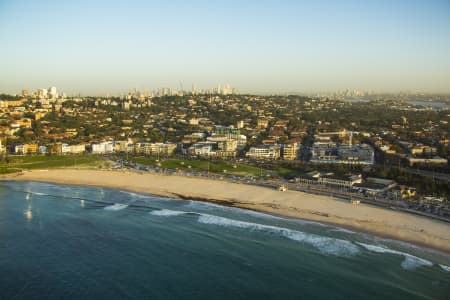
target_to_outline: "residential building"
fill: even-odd
[[[248,152],[246,153],[246,157],[257,160],[276,159],[280,159],[280,146],[278,145],[261,145],[259,146],[255,146],[250,148]]]
[[[93,154],[104,154],[113,153],[114,151],[114,143],[110,141],[111,142],[107,142],[95,143],[91,144],[91,150]]]
[[[177,144],[173,143],[151,143],[141,142],[135,144],[135,151],[137,154],[152,155],[158,155],[169,156],[173,155],[175,151],[177,148]]]
[[[434,156],[436,157],[428,158],[420,158],[408,157],[407,159],[408,163],[410,166],[419,165],[446,165],[448,162],[448,160],[444,158],[438,157],[440,156]]]
[[[71,147],[67,144],[65,143],[61,145],[61,153],[64,154],[69,154],[71,150]]]
[[[311,152],[311,162],[316,163],[336,163],[347,164],[370,165],[374,164],[374,149],[370,145],[364,144],[351,145],[343,144],[336,146],[336,144],[332,142],[327,143],[314,143]]]
[[[20,145],[16,145],[14,149],[14,152],[17,154],[33,154],[37,153],[39,149],[39,145],[37,144],[24,144]]]
[[[282,146],[282,156],[283,160],[296,160],[298,156],[299,144],[297,143],[290,143]]]
[[[258,119],[257,122],[257,128],[262,129],[263,129],[267,128],[269,123],[268,119]]]
[[[188,154],[192,156],[204,156],[209,157],[214,156],[216,155],[216,151],[218,147],[216,142],[199,142],[194,144],[188,148]]]
[[[86,150],[86,145],[84,144],[79,144],[75,145],[70,145],[70,150],[68,151],[72,154],[81,154],[85,152]]]
[[[134,144],[129,140],[127,141],[115,141],[114,146],[114,152],[122,153],[133,152],[134,148]]]
[[[189,123],[188,121],[189,125],[191,125],[195,126],[199,125],[199,119],[195,118],[193,118],[189,119]]]

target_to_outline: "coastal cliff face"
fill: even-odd
[[[402,240],[437,249],[450,253],[450,224],[445,223],[422,217],[366,205],[352,205],[347,202],[323,196],[313,195],[295,191],[280,192],[267,188],[214,180],[176,176],[169,176],[116,171],[110,171],[55,169],[51,170],[27,172],[20,176],[7,176],[3,179],[10,180],[35,181],[108,187],[161,196],[212,202],[222,205],[239,207],[284,216],[324,222],[371,233],[381,236]]]

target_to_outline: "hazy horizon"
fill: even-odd
[[[66,3],[55,1],[0,1],[0,52],[1,58],[0,93],[18,94],[23,87],[31,91],[52,86],[69,94],[98,95],[123,93],[131,89],[150,90],[166,87],[178,89],[180,80],[187,91],[193,83],[199,88],[210,88],[228,83],[243,93],[270,94],[328,92],[347,89],[370,90],[378,92],[395,92],[404,91],[434,93],[450,93],[450,1],[444,1],[313,1],[248,1],[244,3],[237,1],[192,1],[188,3],[180,1],[161,2],[129,1],[120,3],[105,1],[81,1]]]

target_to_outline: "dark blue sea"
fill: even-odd
[[[69,186],[27,182],[0,182],[0,299],[276,299],[450,299],[450,258],[444,254],[401,242],[384,239],[323,224],[279,217],[249,211],[193,201],[168,199],[103,188]]]

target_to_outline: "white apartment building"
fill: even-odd
[[[114,143],[112,142],[102,142],[100,143],[95,143],[91,145],[92,147],[92,153],[95,154],[102,154],[113,153],[114,151]]]
[[[247,157],[251,159],[259,160],[264,159],[276,159],[280,158],[280,146],[278,145],[263,145],[259,146],[251,147],[247,153],[246,154]]]

